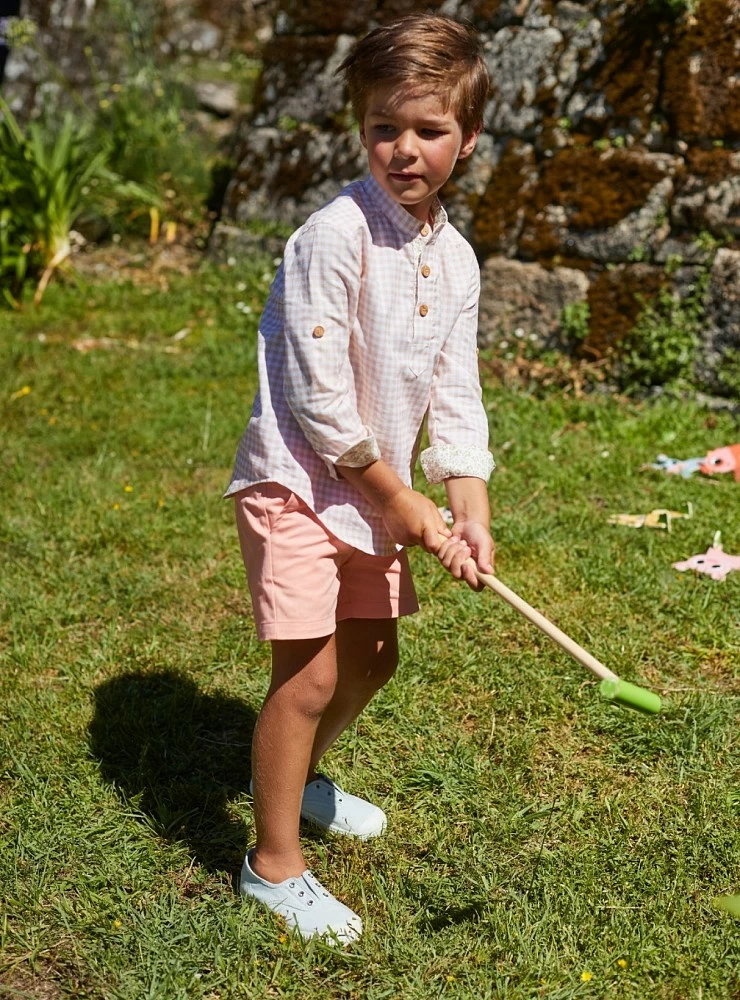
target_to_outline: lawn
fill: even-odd
[[[427,1000],[431,998],[641,998],[721,1000],[740,997],[740,925],[711,906],[714,896],[740,890],[738,727],[740,572],[721,582],[671,569],[671,563],[705,549],[720,528],[727,551],[740,552],[740,486],[729,477],[683,479],[639,470],[660,451],[689,457],[740,439],[736,421],[697,404],[664,398],[648,403],[553,393],[543,398],[487,379],[485,394],[498,468],[490,485],[500,577],[620,675],[658,691],[665,705],[660,717],[646,718],[601,701],[591,676],[489,592],[477,595],[455,582],[426,554],[411,553],[423,610],[403,623],[400,671],[325,762],[333,778],[379,803],[390,817],[387,837],[363,845],[305,832],[306,855],[314,872],[365,919],[366,935],[346,953],[322,942],[300,943],[234,890],[235,878],[253,831],[248,785],[250,732],[268,681],[268,649],[256,641],[230,505],[221,499],[255,386],[255,329],[274,262],[177,273],[143,254],[124,266],[50,287],[39,310],[0,313],[0,418],[2,422],[0,632],[0,997],[156,1000],[281,997]],[[696,513],[670,532],[607,526],[608,514],[684,507],[689,500]]]

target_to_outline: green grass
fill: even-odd
[[[248,792],[250,733],[268,681],[268,649],[254,635],[230,504],[220,500],[255,386],[254,330],[272,264],[258,260],[246,267],[156,278],[147,262],[114,280],[50,288],[40,310],[0,314],[0,418],[2,422],[0,626],[0,996],[59,998],[409,998],[700,998],[722,1000],[740,996],[738,923],[710,906],[713,896],[739,891],[738,680],[740,573],[722,583],[672,570],[670,562],[704,550],[719,527],[728,551],[740,552],[739,487],[729,478],[684,480],[638,470],[660,451],[687,457],[738,439],[738,426],[689,403],[628,404],[610,399],[535,398],[490,384],[485,391],[499,468],[490,482],[500,576],[615,671],[662,694],[663,715],[648,719],[601,702],[591,677],[490,593],[475,594],[453,581],[423,552],[411,556],[423,610],[402,624],[402,665],[396,677],[331,753],[325,767],[339,781],[377,801],[390,816],[387,837],[364,845],[305,833],[309,865],[367,924],[363,941],[347,952],[286,937],[268,914],[235,894],[234,879],[254,829]],[[691,499],[696,516],[667,533],[606,526],[607,514],[682,507]],[[83,337],[121,342],[83,353],[70,346]]]

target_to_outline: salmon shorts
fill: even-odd
[[[352,618],[375,619],[397,618],[418,611],[418,604],[405,549],[387,557],[367,554],[340,540],[325,528],[316,515],[295,493],[277,483],[269,482],[250,487],[235,494],[235,509],[241,549],[247,573],[259,640],[306,639],[333,634],[339,621]]]

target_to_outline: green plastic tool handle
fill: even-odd
[[[618,679],[606,679],[602,681],[599,687],[601,695],[605,698],[646,714],[659,714],[661,707],[661,700],[658,695],[631,683]]]

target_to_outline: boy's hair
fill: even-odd
[[[426,14],[414,14],[399,18],[388,24],[375,29],[357,43],[337,71],[344,74],[353,110],[358,122],[362,124],[371,91],[378,87],[404,85],[413,90],[438,94],[446,110],[451,107],[465,137],[481,128],[483,113],[490,86],[489,76],[477,35],[468,27],[445,16]]]

